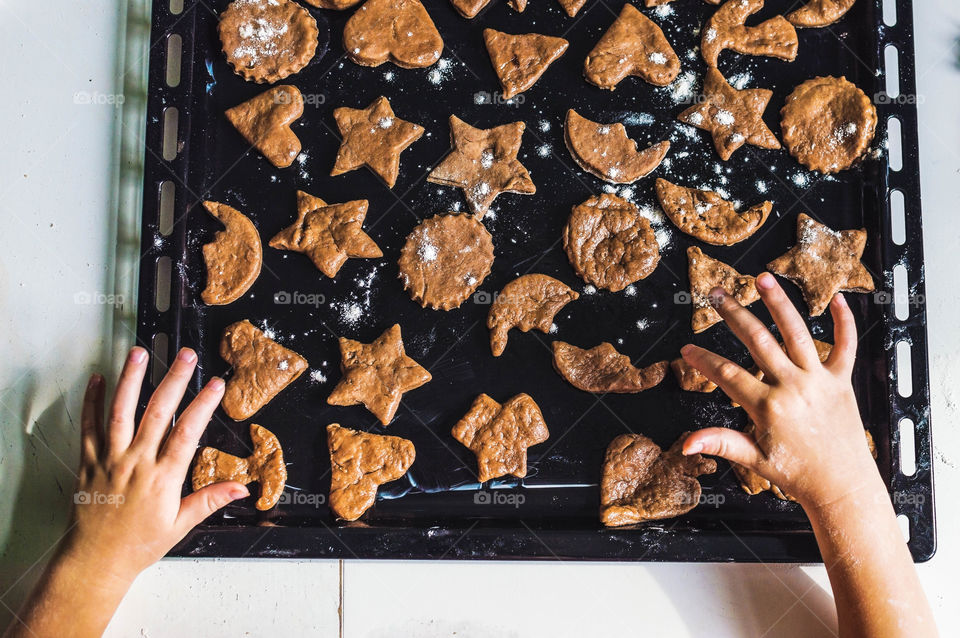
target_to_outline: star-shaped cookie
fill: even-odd
[[[864,251],[867,237],[865,229],[836,231],[801,212],[797,221],[797,244],[782,256],[767,264],[767,269],[792,281],[801,288],[812,317],[822,315],[837,292],[872,292],[875,288],[874,280],[860,260]]]
[[[717,152],[724,161],[729,160],[733,153],[746,143],[766,149],[781,149],[781,143],[763,121],[763,114],[772,96],[772,91],[765,89],[737,90],[728,83],[717,68],[709,68],[705,75],[703,100],[677,116],[680,122],[711,132]]]
[[[334,117],[342,137],[341,145],[331,175],[336,176],[366,166],[376,173],[391,187],[395,185],[399,171],[400,154],[424,133],[423,127],[399,118],[395,115],[387,98],[380,96],[365,109],[341,107],[334,110]]]
[[[482,483],[509,474],[521,478],[527,475],[527,448],[547,440],[549,433],[538,405],[528,394],[518,394],[502,405],[486,394],[481,394],[475,400],[469,411],[452,429],[452,436],[476,454],[478,465],[478,481]]]
[[[302,191],[297,191],[298,218],[294,223],[273,237],[269,243],[271,247],[282,250],[290,250],[306,254],[321,272],[332,279],[343,265],[350,257],[373,258],[383,257],[378,245],[361,229],[368,207],[368,200],[356,200],[340,204],[329,205],[323,200]]]
[[[453,149],[430,173],[427,180],[434,183],[461,188],[464,192],[471,213],[481,218],[486,214],[493,201],[500,193],[507,192],[523,194],[535,194],[536,188],[527,170],[517,158],[525,126],[524,122],[515,122],[488,129],[477,129],[451,114],[450,124]]]
[[[388,425],[396,413],[403,393],[422,386],[431,380],[431,374],[411,358],[405,355],[400,326],[395,324],[374,341],[368,344],[342,337],[339,340],[342,359],[341,366],[343,377],[326,401],[331,405],[346,406],[362,404],[384,424]]]

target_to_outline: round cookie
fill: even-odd
[[[573,267],[584,280],[593,285],[615,292],[621,290],[652,273],[660,259],[659,248],[655,234],[648,220],[641,215],[635,205],[610,193],[593,197],[573,208],[564,231],[564,248]]]
[[[457,307],[471,295],[490,272],[494,257],[492,237],[481,222],[466,214],[435,215],[417,225],[407,238],[398,263],[400,277],[413,300],[433,309],[449,310]]]
[[[317,22],[306,9],[290,0],[234,0],[220,16],[218,30],[222,48],[228,62],[235,72],[247,80],[259,83],[273,83],[303,69],[314,56],[318,45],[319,33]]]
[[[803,165],[810,169],[828,173],[835,173],[848,169],[866,153],[874,137],[877,121],[876,109],[866,94],[852,83],[842,77],[819,77],[807,81],[797,87],[790,95],[781,111],[781,124],[783,140],[789,152]]]

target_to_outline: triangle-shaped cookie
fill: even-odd
[[[248,142],[258,150],[272,163],[279,168],[289,167],[300,152],[302,143],[289,126],[303,114],[304,104],[300,91],[293,85],[281,85],[266,91],[226,111],[226,117]]]
[[[760,299],[755,283],[755,277],[743,275],[729,265],[707,256],[698,247],[689,247],[687,250],[691,298],[693,308],[692,327],[694,333],[700,333],[723,320],[710,303],[709,294],[715,288],[722,288],[742,305],[747,306]]]
[[[516,35],[509,34],[488,28],[483,31],[485,43],[495,71],[501,83],[504,99],[509,99],[531,88],[546,70],[548,66],[565,52],[569,44],[566,39],[533,33]]]

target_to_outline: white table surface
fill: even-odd
[[[117,130],[136,135],[136,122],[118,125],[120,112],[105,96],[136,92],[138,47],[129,47],[126,74],[118,70],[117,52],[126,32],[125,3],[118,0],[43,3],[0,0],[0,56],[3,72],[0,130],[0,345],[0,627],[36,579],[49,550],[64,529],[77,457],[77,416],[83,383],[91,371],[113,366],[115,344],[130,338],[111,305],[83,302],[119,293],[115,268],[118,235],[115,167]],[[834,634],[832,602],[822,567],[741,565],[294,561],[213,561],[167,560],[144,572],[126,598],[107,634],[113,636],[266,636],[270,635],[381,636],[569,636],[638,634],[656,636],[809,636]],[[960,378],[960,296],[956,283],[956,250],[960,243],[957,203],[960,178],[960,67],[960,4],[952,0],[916,0],[921,155],[937,493],[939,549],[933,561],[918,567],[945,637],[960,631],[960,613],[954,597],[960,556],[957,537],[960,503],[953,495],[960,486],[957,382]],[[147,27],[133,15],[134,31]],[[136,14],[143,1],[128,5]]]

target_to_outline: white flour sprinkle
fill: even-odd
[[[552,153],[552,145],[545,143],[538,147],[537,152],[539,157],[544,158],[548,158]]]
[[[636,295],[636,290],[635,286],[631,285],[628,285],[624,290],[624,294],[627,296],[631,296],[631,297]]]
[[[287,370],[289,367],[289,363],[287,360],[283,360],[278,363],[278,369],[282,371]]]
[[[649,125],[655,123],[655,119],[650,113],[627,113],[622,119],[623,123],[630,126],[636,126]]]
[[[655,64],[662,65],[667,64],[667,56],[661,52],[654,52],[648,55],[648,59]]]
[[[808,186],[810,181],[809,176],[802,173],[797,173],[790,177],[794,184],[799,187],[804,188]]]
[[[665,18],[670,16],[674,14],[673,6],[668,5],[660,5],[653,9],[653,14],[660,18]]]
[[[538,128],[540,131],[545,133],[551,131],[551,124],[549,120],[543,119],[538,122]]]
[[[687,71],[679,76],[670,87],[671,97],[675,103],[687,103],[691,101],[694,96],[694,92],[696,84],[696,75],[692,72]]]
[[[324,383],[327,381],[327,377],[323,373],[321,370],[312,370],[310,373],[310,377],[313,382],[318,383]]]
[[[492,167],[494,162],[494,155],[491,149],[485,149],[481,155],[481,165],[484,169],[488,169]]]
[[[428,242],[424,242],[420,244],[417,252],[422,261],[427,262],[432,262],[436,260],[438,255],[438,249],[436,245]]]
[[[646,319],[641,319],[636,322],[636,326],[638,330],[642,330],[646,329],[649,325],[649,321]]]
[[[590,284],[587,284],[583,289],[583,293],[587,295],[591,295],[596,293],[597,291],[596,287]]]
[[[717,113],[715,114],[714,119],[720,124],[725,126],[729,126],[735,123],[735,118],[732,113],[726,110],[722,109],[718,109]]]

